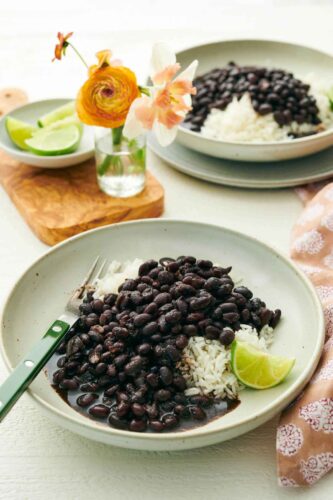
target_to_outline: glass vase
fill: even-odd
[[[130,140],[123,136],[121,128],[109,129],[111,128],[95,127],[95,152],[97,179],[100,189],[105,193],[110,196],[123,198],[133,196],[139,193],[144,189],[146,173],[146,136],[142,135],[135,139]]]

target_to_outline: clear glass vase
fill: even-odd
[[[115,197],[128,197],[133,196],[139,193],[144,189],[146,172],[146,136],[144,135],[132,140],[125,138],[122,133],[122,128],[113,129],[100,127],[95,127],[95,154],[96,162],[97,180],[101,190],[108,195]]]

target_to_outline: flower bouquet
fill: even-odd
[[[119,59],[113,59],[110,49],[97,52],[97,63],[89,67],[69,39],[73,33],[65,35],[58,33],[59,42],[56,46],[54,59],[60,60],[70,46],[88,69],[88,78],[79,90],[76,100],[76,110],[79,120],[85,124],[96,127],[95,142],[97,177],[100,188],[109,195],[119,197],[131,196],[141,192],[145,184],[146,156],[146,133],[150,130],[154,133],[162,146],[167,146],[175,139],[178,126],[191,108],[191,95],[195,94],[196,90],[192,83],[198,63],[194,61],[182,72],[175,55],[165,43],[154,44],[151,61],[151,86],[139,86],[135,73],[123,65]]]

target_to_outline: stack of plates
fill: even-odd
[[[263,189],[288,187],[325,179],[333,175],[333,127],[315,135],[297,139],[262,143],[229,142],[210,139],[180,126],[176,142],[167,148],[162,148],[152,136],[148,141],[153,152],[172,166],[186,174],[215,183],[246,188],[259,188]],[[297,77],[302,79],[311,73],[320,81],[326,82],[333,72],[333,56],[314,49],[290,43],[262,40],[231,40],[192,47],[177,54],[177,59],[184,68],[194,59],[199,59],[199,75],[215,68],[224,67],[230,60],[242,65],[252,65],[283,69],[291,72]]]

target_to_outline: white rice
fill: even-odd
[[[231,369],[231,351],[230,347],[224,347],[218,340],[208,340],[203,337],[191,337],[188,346],[184,349],[182,359],[178,365],[178,367],[186,380],[188,388],[184,393],[189,396],[198,395],[212,395],[221,398],[227,397],[231,399],[236,399],[242,387],[237,380]],[[267,326],[262,329],[259,337],[256,330],[247,325],[241,325],[241,329],[236,332],[236,340],[247,342],[260,349],[266,351],[273,341],[273,329]]]
[[[322,122],[319,126],[306,123],[302,124],[298,124],[294,122],[287,126],[280,127],[275,120],[272,113],[262,116],[256,113],[252,106],[249,94],[245,93],[239,101],[235,97],[225,110],[212,109],[207,117],[201,130],[201,134],[208,138],[224,141],[257,142],[262,142],[288,140],[292,140],[288,133],[305,133],[313,131],[323,130],[333,126],[333,114],[331,110],[327,93],[332,84],[324,81],[319,81],[312,73],[302,80],[311,85],[309,92],[316,100],[319,111],[319,117]]]
[[[241,387],[231,370],[230,357],[230,347],[226,348],[217,340],[208,340],[203,337],[191,337],[188,346],[184,349],[182,359],[177,365],[186,380],[188,387],[186,395],[195,395],[199,394],[212,395],[222,398],[227,397],[231,399],[237,398]],[[144,260],[137,259],[121,263],[115,260],[111,263],[104,277],[96,282],[95,298],[100,298],[109,293],[118,293],[119,286],[127,279],[135,279],[138,275],[139,268]],[[255,329],[247,325],[241,325],[241,329],[236,332],[236,339],[250,344],[264,351],[270,346],[273,340],[273,329],[267,325],[262,329],[259,336]]]
[[[132,261],[126,261],[123,263],[116,261],[112,261],[108,268],[104,278],[96,280],[94,298],[102,298],[105,294],[112,293],[118,293],[118,289],[121,284],[124,283],[125,279],[135,279],[138,275],[138,271],[140,266],[144,260],[136,259]]]

